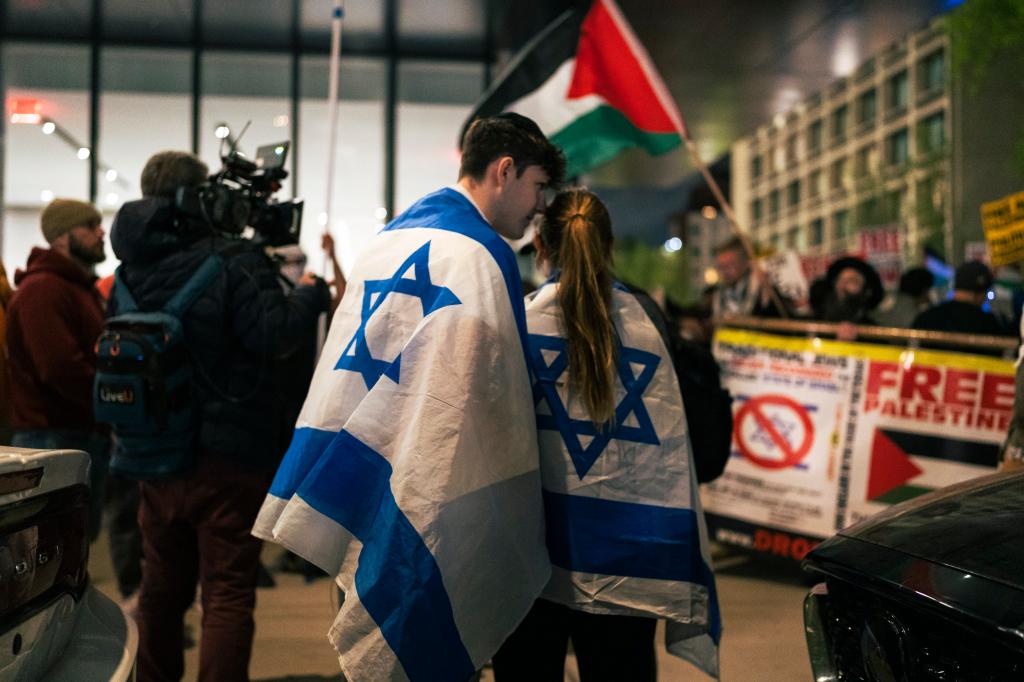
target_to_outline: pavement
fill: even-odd
[[[809,587],[795,565],[757,558],[718,547],[714,551],[718,591],[724,628],[721,650],[722,681],[785,682],[810,680],[812,676],[807,656],[802,619],[802,600]],[[275,587],[258,590],[255,639],[250,668],[251,679],[258,682],[338,682],[341,678],[335,652],[325,637],[337,609],[333,583],[325,578],[307,583],[300,575],[277,573]],[[687,663],[665,653],[661,628],[657,638],[659,681],[672,682],[711,680]],[[104,534],[92,547],[90,571],[94,584],[111,598],[118,599]],[[197,679],[198,648],[187,649],[185,681]],[[270,544],[264,548],[264,563],[270,565],[282,550]],[[193,607],[186,619],[197,638],[199,631],[199,613]],[[566,665],[566,681],[578,681],[575,663],[571,655]],[[480,680],[491,682],[494,676],[485,668]]]

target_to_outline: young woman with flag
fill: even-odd
[[[535,241],[540,265],[551,278],[527,300],[529,355],[533,372],[548,547],[553,576],[532,610],[494,658],[496,680],[562,680],[568,641],[571,637],[582,680],[656,680],[654,640],[657,620],[665,619],[667,649],[717,678],[720,620],[682,400],[673,366],[659,332],[634,295],[612,278],[612,224],[606,206],[590,191],[575,189],[558,194],[547,210]]]

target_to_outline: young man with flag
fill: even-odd
[[[282,545],[334,575],[347,596],[328,637],[339,652],[342,671],[351,680],[466,680],[488,660],[525,615],[551,574],[544,539],[536,434],[526,357],[525,311],[516,259],[502,238],[517,239],[544,205],[544,189],[561,181],[565,160],[531,120],[514,113],[476,121],[465,135],[459,183],[422,198],[385,228],[358,262],[334,320],[290,446],[255,525],[254,534]]]

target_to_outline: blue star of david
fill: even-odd
[[[600,429],[590,420],[571,418],[566,407],[558,393],[556,383],[558,379],[569,368],[566,340],[559,337],[529,334],[529,353],[537,379],[533,387],[535,407],[545,400],[550,410],[550,415],[537,414],[537,427],[544,430],[558,430],[573,462],[577,475],[582,480],[612,440],[617,440],[656,445],[660,443],[649,415],[643,402],[643,395],[653,378],[660,359],[658,355],[634,348],[618,347],[617,374],[627,393],[616,407],[614,424],[609,424]],[[544,351],[553,351],[557,354],[550,363],[545,362]],[[631,413],[635,415],[637,426],[628,426],[624,424]],[[590,442],[584,449],[580,437],[592,437]],[[639,376],[634,374],[633,365],[641,365]]]
[[[334,369],[360,372],[368,390],[372,388],[383,375],[399,384],[400,375],[401,352],[392,361],[372,357],[366,338],[366,329],[369,321],[390,294],[401,294],[420,298],[424,317],[441,308],[462,303],[449,288],[436,285],[431,282],[429,270],[429,241],[407,258],[390,278],[381,280],[365,280],[360,325],[343,351]],[[413,278],[405,277],[412,270]]]
[[[772,417],[770,420],[773,426],[782,438],[788,442],[790,435],[795,431],[797,424],[785,422],[777,417]],[[774,449],[777,445],[770,435],[759,425],[750,440],[766,445],[770,449]]]

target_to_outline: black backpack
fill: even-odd
[[[651,297],[641,290],[629,288],[658,330],[672,359],[683,399],[698,481],[703,484],[712,481],[721,475],[730,456],[733,430],[732,395],[721,386],[720,369],[710,350],[697,343],[683,339],[678,333],[671,332],[665,316]]]
[[[199,415],[195,404],[191,361],[185,342],[181,318],[224,269],[223,256],[215,253],[210,255],[162,309],[154,312],[140,311],[118,268],[111,296],[117,304],[117,316],[107,320],[97,344],[97,367],[93,396],[96,422],[111,424],[116,439],[110,466],[112,471],[127,478],[138,480],[158,479],[181,471],[189,466],[198,435]]]

